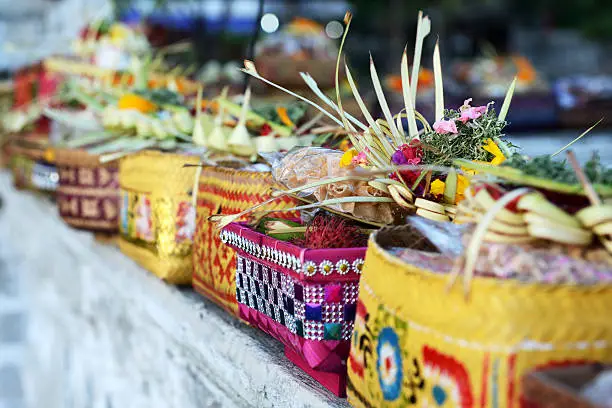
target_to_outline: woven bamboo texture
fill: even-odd
[[[466,298],[459,284],[448,292],[448,276],[416,268],[387,253],[379,245],[375,234],[370,241],[361,281],[353,342],[348,364],[349,382],[347,393],[351,404],[357,407],[406,407],[410,406],[491,407],[509,408],[519,406],[522,392],[521,377],[531,371],[551,366],[589,361],[612,362],[612,322],[609,318],[609,311],[612,306],[612,286],[588,286],[550,285],[477,277],[472,281],[470,295]]]
[[[64,221],[75,228],[108,233],[116,233],[118,229],[119,201],[118,166],[116,162],[101,164],[97,155],[92,155],[83,150],[62,148],[53,150],[52,154],[59,171],[59,186],[56,194],[59,211]]]
[[[191,197],[196,171],[196,167],[183,167],[184,164],[195,164],[199,162],[198,157],[152,151],[147,151],[123,158],[120,163],[119,179],[121,191],[120,237],[119,244],[121,250],[145,268],[160,278],[172,284],[191,284],[192,272],[192,260],[193,232],[195,228],[195,210],[192,205]]]
[[[198,292],[209,298],[234,315],[238,315],[238,305],[236,299],[236,285],[235,278],[236,262],[234,250],[222,243],[215,225],[208,221],[209,216],[216,214],[236,214],[270,198],[272,190],[283,188],[274,181],[270,173],[248,171],[222,167],[206,166],[202,168],[197,199],[197,218],[194,242],[194,254],[193,285]],[[290,208],[298,204],[293,198],[282,197],[261,209],[270,210]],[[272,216],[295,218],[297,213],[277,213]]]

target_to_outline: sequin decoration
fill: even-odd
[[[249,259],[239,253],[236,258],[236,297],[239,303],[266,315],[286,327],[293,333],[311,340],[346,340],[350,335],[353,325],[355,305],[357,298],[356,294],[357,282],[314,284],[302,282],[288,275],[283,274],[259,263],[256,259]],[[345,302],[350,299],[350,303]]]

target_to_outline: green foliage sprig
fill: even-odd
[[[503,139],[503,130],[508,122],[498,120],[495,109],[489,108],[487,112],[479,118],[463,123],[457,120],[462,113],[458,110],[445,110],[444,116],[449,120],[454,120],[458,131],[457,135],[440,134],[432,130],[427,132],[421,136],[424,153],[424,163],[435,165],[451,166],[456,158],[463,158],[469,160],[484,161],[488,162],[493,159],[493,155],[482,148],[488,139],[496,140],[501,139],[503,143],[511,147],[510,143]]]

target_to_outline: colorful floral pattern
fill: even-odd
[[[153,241],[152,214],[150,199],[144,196],[141,196],[136,208],[135,221],[135,235],[137,239],[141,239],[145,241]]]
[[[367,325],[368,315],[367,310],[362,302],[358,301],[357,303],[356,314],[352,339],[352,343],[348,363],[349,369],[359,377],[363,379],[365,369],[367,365],[367,360],[371,355],[371,339],[369,335]]]
[[[443,354],[428,346],[423,346],[423,353],[424,376],[428,386],[422,400],[422,407],[450,407],[471,408],[474,404],[474,400],[469,375],[464,365],[450,356]]]
[[[176,237],[176,241],[179,243],[188,240],[193,240],[195,229],[196,211],[192,204],[188,202],[180,202],[178,207],[177,214],[177,222],[176,226],[177,230]]]
[[[398,336],[393,328],[389,327],[385,327],[379,332],[377,347],[377,369],[380,386],[385,400],[392,401],[398,399],[401,393],[403,378],[403,373],[402,356]]]

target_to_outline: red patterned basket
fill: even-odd
[[[220,214],[235,214],[261,203],[271,198],[272,191],[283,188],[273,178],[270,172],[260,172],[221,166],[204,166],[200,175],[197,196],[197,217],[193,251],[193,286],[197,292],[210,299],[232,314],[238,316],[239,312],[236,300],[235,269],[235,255],[233,250],[222,243],[216,229],[216,225],[208,220],[211,215]],[[299,204],[295,199],[285,196],[266,205],[261,209],[272,210],[291,208]],[[281,212],[271,215],[280,218],[294,218],[300,216],[295,212]],[[245,221],[247,217],[238,221]]]
[[[119,200],[118,164],[114,162],[103,164],[99,163],[99,156],[90,154],[83,150],[69,149],[56,149],[55,154],[55,161],[58,167],[59,177],[59,186],[57,190],[56,197],[61,217],[70,225],[74,227],[98,232],[113,233],[118,232]]]
[[[240,223],[232,223],[221,232],[221,241],[236,250],[236,294],[241,318],[284,343],[286,357],[335,394],[344,398],[346,390],[346,360],[348,356],[356,311],[359,279],[364,259],[366,248],[308,249],[261,234]]]

